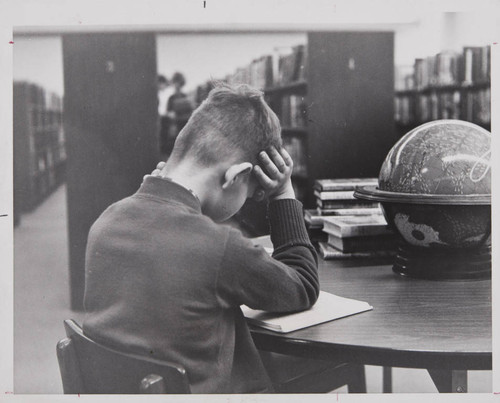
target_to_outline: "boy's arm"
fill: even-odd
[[[273,311],[296,311],[306,309],[313,305],[317,299],[319,291],[319,284],[317,270],[317,255],[309,240],[302,217],[302,204],[296,200],[290,199],[282,199],[270,203],[269,210],[271,225],[271,237],[274,247],[273,257],[269,256],[261,246],[254,246],[252,242],[233,229],[229,233],[217,283],[217,291],[220,303],[224,306],[233,306],[237,304],[244,304],[252,308]]]
[[[264,169],[256,165],[254,172],[262,188],[270,196],[269,215],[271,227],[271,238],[274,248],[273,258],[269,257],[262,248],[254,247],[252,243],[238,234],[229,234],[218,284],[221,300],[226,299],[228,303],[243,303],[253,308],[274,311],[289,311],[305,309],[313,305],[317,300],[319,289],[317,270],[317,255],[310,241],[304,224],[302,204],[296,200],[290,178],[294,163],[284,148],[279,151],[272,149],[259,155]]]

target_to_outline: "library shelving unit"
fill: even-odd
[[[398,135],[402,136],[410,130],[426,122],[439,119],[459,119],[477,124],[488,130],[491,130],[491,79],[490,46],[482,47],[464,47],[462,52],[444,52],[422,59],[416,59],[412,71],[402,76],[395,94],[395,119],[398,129]]]
[[[66,160],[65,138],[62,123],[62,99],[56,94],[46,91],[38,85],[26,82],[14,82],[14,89],[14,199],[15,218],[18,219],[20,213],[32,210],[43,200],[60,184],[64,181]]]
[[[288,54],[263,56],[255,60],[248,66],[225,78],[229,83],[247,83],[263,90],[268,103],[280,118],[284,145],[294,160],[293,182],[299,199],[303,201],[306,207],[314,207],[313,183],[315,179],[332,178],[376,177],[384,158],[396,140],[394,120],[394,32],[318,32],[308,32],[306,43],[294,46]],[[203,100],[210,88],[208,83],[197,90]]]
[[[136,192],[145,174],[153,170],[159,159],[157,132],[157,81],[155,35],[150,33],[116,31],[107,33],[69,33],[62,36],[64,79],[64,123],[68,156],[67,177],[67,198],[71,304],[73,310],[83,309],[86,245],[90,227],[104,210],[115,202]]]

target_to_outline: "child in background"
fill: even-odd
[[[243,393],[272,391],[272,384],[240,309],[242,303],[254,309],[287,312],[307,309],[317,301],[319,290],[316,253],[309,240],[304,224],[301,203],[296,200],[291,181],[293,162],[281,145],[279,121],[263,99],[262,93],[247,86],[232,87],[222,85],[217,87],[193,114],[178,137],[170,158],[154,176],[147,176],[137,193],[110,206],[91,227],[87,246],[84,332],[97,341],[115,348],[177,363],[185,367],[193,393]],[[247,199],[265,192],[269,200],[270,229],[274,252],[271,258],[261,246],[255,246],[237,230],[221,223],[236,213]]]
[[[166,146],[166,155],[168,156],[172,150],[176,138],[188,121],[193,109],[192,105],[186,94],[182,90],[186,82],[183,73],[176,72],[172,77],[171,82],[174,88],[174,92],[168,99],[166,107],[166,115],[170,121],[168,143]]]

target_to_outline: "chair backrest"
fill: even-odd
[[[179,394],[190,393],[190,387],[185,369],[179,365],[151,358],[120,352],[97,343],[86,336],[78,324],[72,320],[65,320],[64,324],[67,337],[57,344],[57,355],[65,394],[107,394],[172,393]]]

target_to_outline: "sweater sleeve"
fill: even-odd
[[[271,238],[274,248],[273,257],[269,256],[261,246],[256,246],[238,231],[233,229],[229,231],[216,285],[218,298],[222,306],[231,306],[244,304],[252,308],[278,312],[297,311],[309,308],[316,302],[319,292],[319,284],[317,270],[317,256],[306,231],[302,214],[302,204],[295,199],[284,199],[271,202],[269,206],[269,215],[271,227]]]

